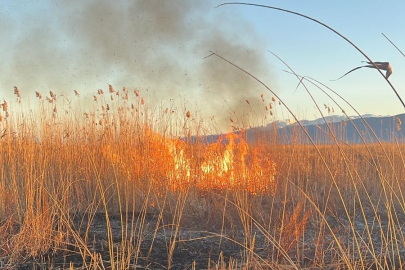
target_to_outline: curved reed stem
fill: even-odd
[[[226,2],[228,3],[223,3],[217,6],[218,7],[219,7],[227,5],[241,5],[252,6],[271,9],[280,11],[285,12],[299,16],[315,22],[321,25],[330,30],[342,38],[355,48],[358,51],[375,67],[384,78],[390,86],[402,104],[405,109],[405,104],[404,102],[395,88],[392,84],[381,71],[376,64],[372,61],[370,57],[368,56],[358,47],[351,41],[346,37],[331,27],[324,23],[320,21],[306,15],[300,13],[285,9],[275,7],[271,6],[258,4],[239,2]]]
[[[383,33],[381,34],[397,49],[402,55],[403,56],[405,57],[405,55],[392,41]]]

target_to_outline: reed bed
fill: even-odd
[[[243,127],[212,142],[207,141],[207,124],[192,110],[173,111],[169,108],[152,108],[139,90],[130,91],[125,88],[119,92],[110,85],[108,91],[99,89],[87,111],[76,105],[82,99],[77,92],[61,95],[36,93],[36,110],[26,107],[19,91],[15,89],[17,102],[2,102],[0,152],[0,259],[2,267],[63,268],[123,269],[140,267],[176,269],[181,268],[244,269],[298,269],[302,267],[344,269],[399,269],[404,267],[405,219],[404,146],[401,142],[351,145],[340,142],[314,146],[298,141],[306,135],[298,130],[290,144],[280,143],[280,133],[270,129],[263,133],[257,133],[254,141],[250,141]],[[199,256],[180,252],[193,248],[200,252]],[[269,115],[269,105],[263,103],[263,115]],[[279,101],[272,98],[272,115]]]
[[[175,107],[172,100],[167,106],[153,107],[142,90],[116,89],[110,84],[106,90],[98,89],[90,101],[75,90],[65,94],[34,92],[27,98],[15,87],[16,102],[0,101],[0,268],[138,269],[405,269],[405,164],[403,139],[392,132],[390,143],[383,142],[362,117],[363,127],[358,127],[348,118],[361,140],[360,144],[348,144],[344,135],[345,123],[339,126],[326,124],[313,139],[285,103],[274,91],[252,74],[213,51],[209,56],[230,64],[255,80],[271,93],[270,98],[263,94],[257,100],[263,107],[262,119],[251,119],[252,123],[239,123],[236,115],[231,115],[229,125],[233,132],[216,136],[217,127],[212,119],[205,119],[185,105]],[[314,99],[307,84],[323,92],[347,116],[343,107],[352,107],[343,97],[325,85],[311,78],[298,75],[280,57],[271,53],[282,61],[308,94],[325,120],[325,113]],[[357,50],[381,73],[400,101],[404,104],[396,89],[373,61],[351,41],[324,23],[299,13],[270,6],[242,3],[225,3],[219,6],[241,5],[271,9],[296,15],[315,22],[337,34]],[[277,130],[274,124],[262,128],[285,113],[284,109],[297,121],[297,127],[287,134]],[[399,130],[403,125],[398,117],[393,127]],[[330,107],[325,105],[326,113],[331,113]]]

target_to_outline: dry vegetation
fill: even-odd
[[[331,145],[277,144],[277,133],[258,134],[256,142],[247,142],[245,131],[230,133],[214,143],[207,143],[205,136],[207,127],[194,111],[150,107],[139,91],[117,91],[110,85],[108,93],[99,90],[90,109],[75,108],[74,103],[80,103],[79,93],[58,96],[51,92],[49,98],[37,93],[36,110],[27,109],[16,87],[17,102],[12,107],[3,100],[1,109],[0,172],[0,267],[69,268],[81,267],[97,269],[156,268],[269,269],[297,269],[305,267],[312,269],[400,269],[405,267],[405,181],[404,145],[400,143],[349,145],[337,142]],[[263,105],[264,114],[273,115],[277,102],[273,97],[272,104]],[[305,135],[297,132],[297,139]]]

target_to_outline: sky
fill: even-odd
[[[299,119],[312,119],[320,117],[306,90],[298,85],[297,78],[285,72],[286,66],[268,51],[273,52],[281,58],[298,74],[315,78],[342,95],[362,114],[389,115],[401,114],[405,110],[391,88],[377,70],[365,68],[360,69],[337,81],[332,81],[365,61],[365,57],[343,39],[321,25],[298,16],[274,10],[250,6],[234,5],[218,6],[226,1],[212,0],[191,1],[187,0],[130,0],[114,1],[100,0],[74,1],[62,0],[55,1],[1,0],[0,5],[0,26],[3,33],[0,45],[0,99],[14,102],[13,87],[18,86],[24,100],[34,101],[36,90],[44,95],[51,91],[74,98],[74,89],[80,93],[82,99],[90,103],[98,88],[108,91],[108,83],[117,88],[139,89],[152,107],[166,106],[175,100],[179,103],[179,109],[209,118],[215,116],[222,130],[230,129],[229,118],[235,117],[241,126],[261,124],[264,115],[267,121],[290,118],[286,110],[276,106],[273,116],[267,115],[264,109],[273,95],[253,79],[239,70],[215,56],[204,58],[213,51],[248,71],[261,80],[283,100]],[[382,32],[401,49],[405,50],[405,37],[403,33],[405,19],[401,11],[405,10],[405,1],[386,2],[365,0],[351,1],[306,1],[301,0],[281,1],[258,0],[246,2],[268,5],[301,13],[314,18],[330,26],[348,38],[361,49],[374,61],[390,62],[394,71],[389,79],[401,96],[405,96],[405,58],[383,37]],[[323,110],[325,104],[333,108],[336,114],[342,114],[334,103],[314,86],[307,84],[309,90]],[[355,114],[350,108],[338,101],[349,115]]]

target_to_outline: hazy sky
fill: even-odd
[[[299,74],[309,76],[321,81],[345,97],[363,114],[367,113],[387,115],[403,113],[404,109],[389,86],[376,70],[363,68],[335,82],[331,82],[366,59],[351,46],[335,34],[320,25],[297,16],[273,10],[247,6],[229,6],[215,7],[224,1],[159,0],[117,1],[98,0],[76,1],[61,0],[57,1],[1,0],[0,5],[0,26],[2,30],[0,77],[0,98],[13,100],[13,86],[18,86],[24,99],[34,99],[36,90],[45,94],[51,90],[59,94],[63,93],[73,96],[73,89],[78,90],[83,98],[92,98],[99,88],[107,90],[109,82],[120,90],[124,85],[129,89],[149,89],[148,96],[152,103],[168,102],[173,99],[187,102],[192,110],[196,110],[207,117],[213,115],[220,119],[227,119],[236,111],[248,118],[260,118],[264,112],[261,94],[268,100],[273,96],[256,82],[225,62],[214,57],[203,59],[212,50],[224,56],[259,77],[286,102],[299,118],[313,118],[320,117],[302,86],[294,93],[298,80],[282,71],[286,67],[266,50],[270,50],[282,58]],[[405,59],[380,33],[387,35],[397,46],[405,51],[405,37],[403,33],[405,18],[402,13],[405,9],[405,1],[386,2],[365,0],[351,1],[263,1],[248,2],[276,6],[309,15],[329,25],[350,39],[375,61],[389,61],[394,68],[390,80],[405,99]],[[311,86],[311,90],[319,103],[336,107],[327,97]],[[278,112],[278,117],[288,118],[287,114]],[[345,105],[349,114],[353,114]]]

